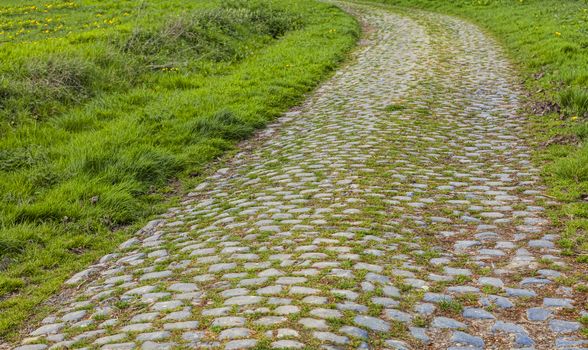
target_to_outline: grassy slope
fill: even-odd
[[[530,104],[528,112],[535,123],[537,139],[543,144],[536,151],[537,159],[545,162],[544,175],[550,186],[552,195],[566,204],[551,214],[564,227],[565,234],[560,243],[566,253],[576,257],[578,261],[588,262],[588,23],[588,0],[565,0],[556,2],[547,0],[371,0],[403,7],[410,7],[436,11],[460,16],[476,23],[493,35],[502,43],[518,66],[528,91]]]
[[[160,211],[162,200],[175,193],[171,180],[179,179],[188,189],[211,160],[230,149],[236,142],[295,104],[337,65],[354,43],[358,33],[358,23],[334,7],[311,0],[217,1],[102,1],[86,0],[50,3],[38,10],[23,6],[27,1],[12,0],[0,8],[0,40],[5,42],[0,52],[0,143],[0,328],[0,335],[8,336],[49,295],[55,292],[66,277],[111,249],[150,215]]]

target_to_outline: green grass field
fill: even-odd
[[[192,187],[209,162],[231,149],[235,144],[298,102],[345,57],[345,52],[354,45],[359,31],[357,22],[337,8],[311,0],[197,1],[88,0],[36,2],[20,0],[2,1],[0,11],[0,191],[0,336],[10,336],[31,313],[42,314],[37,306],[58,289],[65,278],[107,252],[185,190]]]
[[[538,143],[535,147],[538,161],[545,164],[543,173],[550,188],[552,196],[565,204],[550,212],[555,220],[566,231],[559,244],[567,254],[576,257],[578,261],[588,263],[588,0],[565,0],[556,2],[549,0],[370,0],[395,6],[400,9],[415,8],[429,10],[459,16],[477,24],[497,39],[503,46],[519,69],[520,76],[528,92],[527,112],[534,122]]]

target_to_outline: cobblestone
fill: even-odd
[[[292,349],[455,349],[567,348],[583,347],[578,320],[586,302],[562,284],[572,261],[561,255],[555,244],[560,236],[551,230],[543,209],[549,204],[539,173],[531,161],[526,119],[518,116],[520,93],[513,70],[496,43],[473,25],[455,18],[426,12],[395,13],[377,6],[339,3],[367,26],[360,45],[349,62],[297,109],[285,114],[231,158],[225,167],[210,175],[177,206],[153,221],[113,252],[65,282],[77,289],[63,295],[56,312],[34,328],[15,349],[40,350],[58,346],[94,349],[157,349],[180,348],[237,349],[259,348]]]

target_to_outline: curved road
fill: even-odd
[[[570,266],[554,243],[559,238],[542,214],[548,203],[526,141],[526,120],[517,115],[519,96],[511,68],[497,44],[474,26],[454,18],[422,12],[398,14],[373,6],[342,4],[366,25],[365,36],[350,62],[318,89],[299,110],[286,114],[184,200],[181,205],[152,222],[118,250],[67,282],[79,288],[64,292],[63,306],[22,340],[20,350],[66,348],[111,349],[272,349],[582,349],[577,320],[585,301],[560,282]]]

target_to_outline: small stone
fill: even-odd
[[[284,317],[280,316],[267,316],[259,319],[254,322],[257,325],[268,326],[278,324],[286,321],[288,320]]]
[[[427,303],[419,303],[414,306],[414,311],[422,315],[430,315],[435,311],[435,307],[433,304]]]
[[[573,300],[564,298],[544,298],[543,302],[543,306],[546,307],[558,307],[569,308],[573,308]]]
[[[445,317],[435,317],[432,323],[432,327],[436,328],[447,329],[464,329],[468,327],[465,324],[453,319]]]
[[[253,339],[244,339],[242,340],[234,340],[229,342],[225,344],[225,350],[236,350],[252,348],[256,346],[257,344],[257,340]]]
[[[404,342],[402,341],[389,339],[385,341],[385,345],[395,350],[409,350],[408,345]]]
[[[467,308],[463,310],[463,314],[462,314],[464,318],[475,319],[495,319],[495,318],[492,314],[487,311],[483,309],[477,308]]]
[[[538,248],[549,249],[554,248],[554,243],[550,241],[546,240],[532,240],[528,242],[528,246],[532,248]]]
[[[277,336],[278,338],[293,337],[299,337],[299,333],[296,330],[287,328],[281,328],[277,330]]]
[[[527,334],[526,330],[521,326],[513,323],[508,323],[501,321],[497,321],[493,326],[491,329],[494,332],[500,331],[510,333],[514,333]]]
[[[302,343],[292,340],[278,340],[280,341],[276,341],[271,344],[272,348],[279,349],[301,349],[305,347],[306,346]]]
[[[182,292],[192,292],[198,290],[198,286],[192,283],[176,283],[171,285],[167,288],[171,291]]]
[[[24,345],[16,347],[12,350],[43,350],[47,348],[49,346],[45,344],[30,344],[28,345]]]
[[[426,329],[417,327],[409,327],[409,330],[412,336],[413,337],[418,340],[426,344],[430,343],[430,338],[428,337],[426,333]]]
[[[79,320],[85,316],[87,312],[86,310],[79,310],[81,311],[76,311],[68,313],[63,316],[62,316],[61,320],[65,322],[74,322]]]
[[[242,317],[222,317],[214,319],[211,325],[223,328],[228,327],[236,327],[245,325],[246,320]]]
[[[464,332],[459,331],[455,331],[452,336],[451,339],[454,343],[465,344],[463,345],[473,346],[477,348],[484,348],[484,344],[485,344],[483,339],[479,337],[473,336]]]
[[[290,288],[289,293],[292,294],[297,294],[308,295],[319,294],[320,292],[320,290],[313,288],[297,286],[294,286]]]
[[[581,328],[581,324],[578,322],[574,322],[554,319],[549,322],[549,326],[552,331],[558,333],[570,333],[578,331]]]
[[[298,313],[300,310],[298,306],[290,305],[282,305],[284,306],[277,307],[273,312],[279,315],[287,315],[291,314]]]
[[[131,342],[126,342],[126,343],[106,344],[101,347],[101,350],[131,350],[135,348],[136,347],[135,343]]]
[[[536,284],[548,284],[552,283],[552,281],[548,279],[543,278],[527,277],[520,282],[521,285]]]
[[[182,322],[168,323],[163,326],[164,330],[168,330],[187,329],[195,329],[198,327],[199,323],[198,321],[186,321]]]
[[[448,302],[454,300],[451,296],[443,294],[433,293],[428,292],[427,294],[426,292],[423,298],[423,301],[428,302],[438,303],[441,302]]]
[[[105,344],[112,343],[125,339],[128,335],[124,333],[120,333],[118,334],[112,335],[99,338],[94,341],[93,344],[97,345],[101,345]]]
[[[136,336],[137,341],[151,341],[169,338],[171,336],[170,332],[166,331],[155,331],[157,332],[143,333],[142,333]]]
[[[339,329],[340,332],[348,335],[352,337],[364,339],[368,339],[369,335],[368,332],[360,328],[351,326],[344,326]]]
[[[225,340],[229,339],[229,340],[249,337],[251,335],[251,331],[249,329],[245,328],[231,328],[229,329],[223,330],[219,335],[219,339],[221,340]]]
[[[534,345],[534,341],[530,338],[528,334],[518,333],[516,334],[515,335],[515,344],[519,346],[520,347],[530,347]]]
[[[384,311],[384,315],[389,319],[401,322],[406,323],[410,322],[412,320],[412,316],[410,314],[397,310],[391,309],[387,309]]]
[[[445,268],[444,266],[444,272],[449,275],[456,276],[460,275],[465,276],[469,276],[471,275],[471,271],[468,269],[458,268],[454,268],[446,266]]]
[[[489,306],[494,304],[499,307],[505,309],[511,308],[515,305],[507,298],[501,296],[491,295],[489,296],[480,300],[480,301],[483,306]]]
[[[240,306],[260,303],[263,299],[262,297],[258,296],[236,296],[238,297],[233,297],[226,300],[225,300],[224,304],[227,305],[240,305]]]
[[[150,323],[134,323],[136,324],[132,324],[122,327],[119,331],[126,332],[142,332],[148,330],[152,328],[152,324]]]
[[[498,288],[502,288],[504,285],[504,284],[502,280],[498,278],[486,277],[481,277],[478,279],[478,283],[482,285],[487,285]]]
[[[342,317],[342,313],[337,310],[320,308],[318,308],[310,311],[310,315],[320,318],[328,319],[331,318],[338,318]]]
[[[151,309],[155,311],[163,311],[176,309],[182,306],[184,302],[177,300],[171,300],[173,301],[168,301],[160,302],[156,303],[151,306]]]
[[[505,288],[505,289],[507,296],[516,297],[534,297],[536,296],[536,292],[532,290],[525,289],[521,289]]]
[[[531,321],[544,321],[549,318],[550,314],[551,316],[552,311],[547,309],[536,307],[535,308],[531,308],[527,310],[527,318]]]
[[[45,335],[49,334],[56,333],[63,327],[63,323],[57,323],[53,324],[50,324],[44,325],[38,328],[34,331],[29,334],[32,336]]]
[[[354,317],[354,321],[357,325],[365,327],[370,329],[374,331],[383,332],[388,332],[391,326],[387,322],[377,318],[368,316],[359,315]]]
[[[201,331],[197,331],[195,332],[186,332],[182,334],[182,339],[188,342],[199,342],[205,337],[205,333]]]
[[[299,320],[300,324],[307,328],[318,329],[327,329],[329,328],[325,320],[321,319],[305,318],[303,318]]]
[[[173,349],[176,345],[175,343],[159,343],[151,341],[147,341],[142,344],[141,349],[144,350],[169,350]]]
[[[316,332],[316,331],[312,333],[315,338],[320,340],[334,343],[339,344],[345,344],[349,343],[349,339],[347,337],[338,335],[334,333],[328,332]]]
[[[172,275],[172,272],[170,271],[160,271],[156,272],[153,272],[147,273],[141,276],[140,280],[142,281],[146,280],[155,279],[161,279]]]

